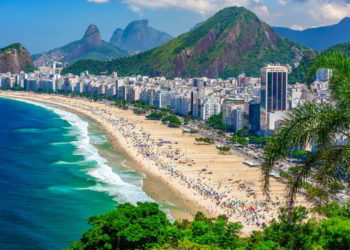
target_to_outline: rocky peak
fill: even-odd
[[[342,19],[339,23],[340,24],[349,24],[350,22],[350,18],[348,17],[346,17]]]
[[[35,68],[32,61],[31,57],[27,49],[20,44],[21,43],[17,43],[8,46],[4,48],[0,48],[0,73],[5,73],[9,72],[14,73],[20,73],[21,71],[32,72]]]
[[[111,38],[110,43],[116,46],[120,45],[121,44],[124,30],[119,28],[115,30]]]
[[[82,40],[83,40],[84,43],[90,47],[97,47],[102,44],[101,36],[100,32],[97,26],[93,24],[91,24],[87,29]]]
[[[149,21],[145,19],[146,20],[137,20],[133,21],[127,26],[126,30],[131,29],[144,29],[148,27]]]

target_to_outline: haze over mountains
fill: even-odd
[[[269,26],[263,22],[252,12],[242,7],[231,7],[222,10],[189,32],[181,35],[159,47],[143,53],[131,57],[118,59],[107,62],[100,62],[88,60],[80,61],[65,70],[76,74],[86,70],[96,74],[106,71],[110,73],[115,71],[122,75],[138,74],[151,75],[151,76],[162,75],[169,77],[198,77],[202,76],[213,77],[221,77],[225,78],[244,73],[251,76],[256,76],[260,75],[260,68],[267,63],[278,63],[289,64],[295,68],[301,60],[308,49],[296,43],[281,37]]]
[[[165,43],[173,38],[172,36],[164,32],[159,31],[149,26],[149,20],[137,20],[139,21],[134,21],[129,24],[125,29],[126,30],[120,29],[116,29],[111,38],[110,43],[115,46],[127,51],[146,51],[152,49],[161,45]]]
[[[120,57],[127,56],[128,54],[127,52],[120,49],[101,39],[101,35],[99,30],[95,24],[91,24],[87,29],[82,39],[68,44],[62,47],[46,52],[34,55],[33,58],[35,65],[39,66],[53,60],[58,61],[70,63],[83,59],[92,59],[104,61],[109,60]]]
[[[280,35],[291,40],[299,43],[307,47],[314,49],[318,51],[322,51],[327,49],[334,45],[341,43],[350,42],[350,18],[346,17],[337,24],[329,26],[324,26],[316,28],[312,28],[304,30],[293,30],[288,28],[278,27],[274,27],[274,30]]]

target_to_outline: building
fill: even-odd
[[[265,131],[269,130],[269,123],[268,119],[269,117],[269,113],[274,112],[287,110],[287,95],[288,73],[288,67],[279,65],[269,65],[261,69],[261,88],[260,119],[260,128]]]
[[[206,97],[208,98],[200,99],[200,119],[204,120],[208,120],[211,116],[219,114],[221,111],[221,105],[218,99],[214,97]]]
[[[173,93],[166,91],[156,91],[154,97],[153,105],[158,109],[165,108],[171,108],[171,101],[174,95],[173,94]]]
[[[330,77],[331,79],[332,74],[332,70],[330,69],[320,68],[322,69],[317,70],[316,75],[316,81],[320,81],[322,82],[329,81]]]
[[[232,130],[237,131],[244,128],[244,107],[245,103],[244,100],[240,99],[227,99],[222,103],[223,124],[228,127],[228,129]]]
[[[249,117],[249,130],[254,133],[258,132],[260,129],[260,104],[259,104],[255,101],[250,101],[249,104],[249,113],[248,111]]]

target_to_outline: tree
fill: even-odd
[[[175,115],[168,115],[164,117],[163,116],[162,122],[164,123],[168,123],[168,126],[171,127],[178,127],[182,125],[182,123],[180,119]]]
[[[287,117],[282,127],[277,134],[265,147],[264,152],[264,161],[262,165],[262,178],[264,191],[269,199],[269,187],[270,174],[274,166],[278,161],[287,157],[292,154],[295,149],[308,144],[315,144],[317,148],[316,152],[308,155],[296,168],[291,177],[287,187],[287,203],[290,219],[294,204],[296,195],[308,178],[312,180],[314,188],[321,191],[322,195],[319,201],[327,203],[329,195],[337,191],[335,187],[341,185],[341,178],[348,178],[350,170],[350,147],[349,143],[342,145],[337,145],[335,141],[336,135],[341,134],[350,137],[350,59],[343,55],[336,53],[326,53],[319,56],[315,59],[312,67],[309,73],[309,83],[319,68],[329,68],[333,69],[333,75],[330,81],[330,90],[334,103],[305,103],[288,112]]]
[[[216,148],[222,153],[226,153],[230,151],[231,148],[227,146],[217,146]]]
[[[84,233],[79,242],[74,243],[71,249],[152,249],[153,247],[160,246],[166,243],[165,238],[167,227],[171,225],[166,216],[165,213],[160,210],[158,205],[154,203],[138,203],[138,206],[134,206],[128,203],[119,205],[116,210],[110,212],[104,215],[92,217],[89,220],[89,224],[93,227]]]

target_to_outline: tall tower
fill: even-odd
[[[260,124],[263,129],[268,127],[268,113],[278,111],[285,111],[287,108],[287,95],[288,73],[288,69],[286,66],[274,65],[269,65],[261,69],[261,103],[260,107],[261,111],[260,120],[261,118]]]

